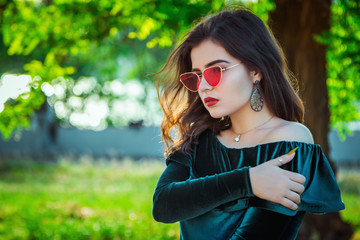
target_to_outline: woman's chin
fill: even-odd
[[[226,116],[226,114],[224,114],[217,112],[213,111],[209,111],[210,116],[213,118],[220,118]]]

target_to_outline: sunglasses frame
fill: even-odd
[[[210,86],[215,87],[220,83],[222,76],[223,71],[225,71],[234,67],[240,65],[240,63],[238,63],[231,66],[224,68],[220,66],[212,66],[205,69],[201,72],[201,76],[203,76],[203,73],[207,70],[212,68],[219,67],[220,69],[220,79],[217,85],[213,86],[210,84],[208,82],[204,76],[205,81],[210,85]],[[180,75],[180,80],[185,88],[192,92],[197,92],[198,90],[199,89],[195,90],[195,91],[188,88],[181,79],[181,75],[182,76],[186,74],[195,74],[197,77],[200,84],[201,78],[198,73],[194,72],[185,72]]]

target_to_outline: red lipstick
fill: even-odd
[[[210,97],[206,97],[204,100],[205,104],[208,106],[212,106],[218,103],[219,99],[217,99]]]

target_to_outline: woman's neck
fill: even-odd
[[[256,112],[251,109],[250,106],[247,106],[234,113],[229,116],[231,120],[232,126],[232,131],[236,133],[243,133],[252,129],[257,128],[267,127],[271,126],[271,120],[270,120],[273,116],[273,115],[266,106],[265,103],[263,108],[260,112]]]

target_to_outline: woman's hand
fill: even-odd
[[[260,198],[274,202],[282,205],[293,210],[297,209],[300,202],[300,196],[304,189],[305,178],[303,175],[282,169],[278,167],[291,161],[295,155],[295,152],[290,155],[287,154],[280,156],[281,158],[276,158],[259,165],[255,167],[250,167],[250,177],[252,188],[254,195]]]

